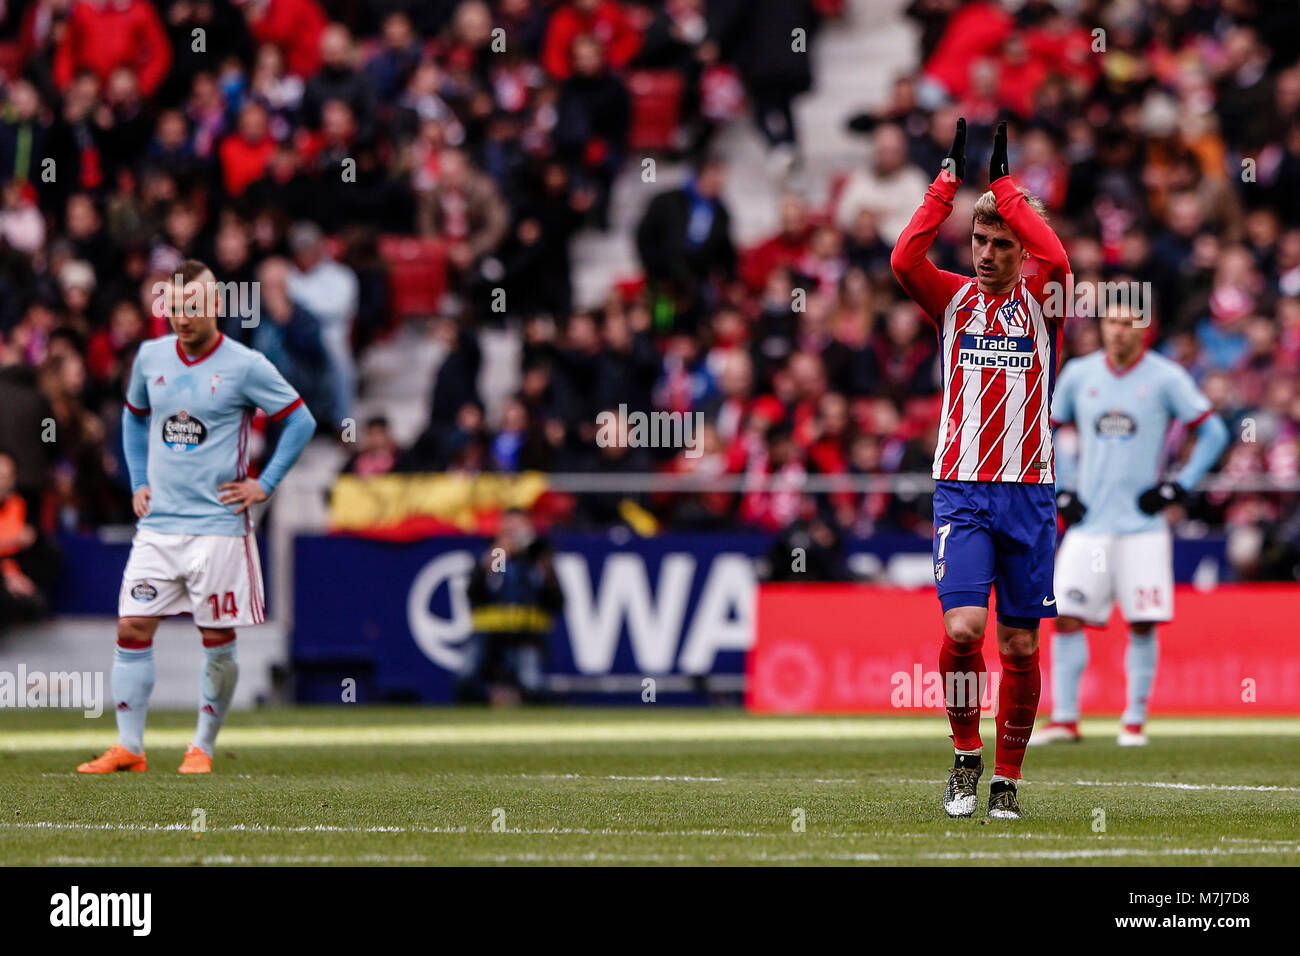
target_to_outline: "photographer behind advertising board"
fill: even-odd
[[[523,702],[534,703],[543,701],[547,640],[564,600],[552,564],[553,552],[549,541],[537,535],[528,514],[513,508],[503,514],[498,536],[476,565],[469,579],[468,596],[472,613],[472,632],[456,687],[459,701],[488,702],[496,706],[511,706]]]

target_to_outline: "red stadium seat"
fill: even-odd
[[[399,322],[415,317],[429,317],[437,314],[440,302],[447,288],[447,260],[443,242],[436,238],[387,235],[379,238],[379,251],[389,270],[390,314],[392,321]]]
[[[679,124],[684,81],[680,74],[666,70],[640,70],[631,72],[628,82],[631,99],[631,120],[628,146],[634,150],[651,151],[663,151],[672,148]]]

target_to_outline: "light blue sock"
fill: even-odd
[[[148,703],[154,684],[155,675],[153,651],[152,646],[138,649],[130,649],[119,646],[115,648],[114,660],[111,673],[111,685],[114,697],[115,716],[121,745],[133,753],[144,754],[143,735],[146,723]]]
[[[1053,700],[1052,722],[1071,723],[1079,720],[1079,692],[1082,675],[1089,661],[1089,648],[1087,638],[1083,628],[1072,632],[1056,632],[1052,639],[1052,671],[1051,680]]]
[[[1127,689],[1127,706],[1121,718],[1121,725],[1141,725],[1146,722],[1148,714],[1148,702],[1154,679],[1157,661],[1157,647],[1156,632],[1154,628],[1143,637],[1130,631],[1126,659]]]
[[[196,732],[192,743],[210,756],[214,753],[215,741],[229,707],[237,683],[239,671],[234,640],[224,645],[205,648],[205,663],[201,677],[201,691]]]

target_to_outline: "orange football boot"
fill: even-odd
[[[81,773],[102,773],[120,771],[142,772],[147,770],[147,761],[144,753],[136,754],[131,752],[121,745],[117,744],[112,746],[100,757],[77,766],[77,771]]]
[[[191,743],[188,747],[182,763],[178,772],[183,773],[210,773],[212,769],[212,758],[199,748]]]

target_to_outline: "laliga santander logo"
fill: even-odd
[[[417,575],[408,593],[407,618],[412,635],[423,653],[434,662],[450,671],[459,671],[464,658],[464,651],[460,646],[470,634],[471,611],[467,594],[468,580],[474,565],[474,557],[467,551],[454,551],[442,555],[429,562]],[[449,619],[432,614],[430,603],[435,593],[444,585],[448,588],[451,614]]]
[[[791,641],[778,645],[760,659],[756,669],[755,682],[762,687],[771,710],[799,713],[812,710],[824,694],[826,679],[822,661],[818,653],[807,644]]]

